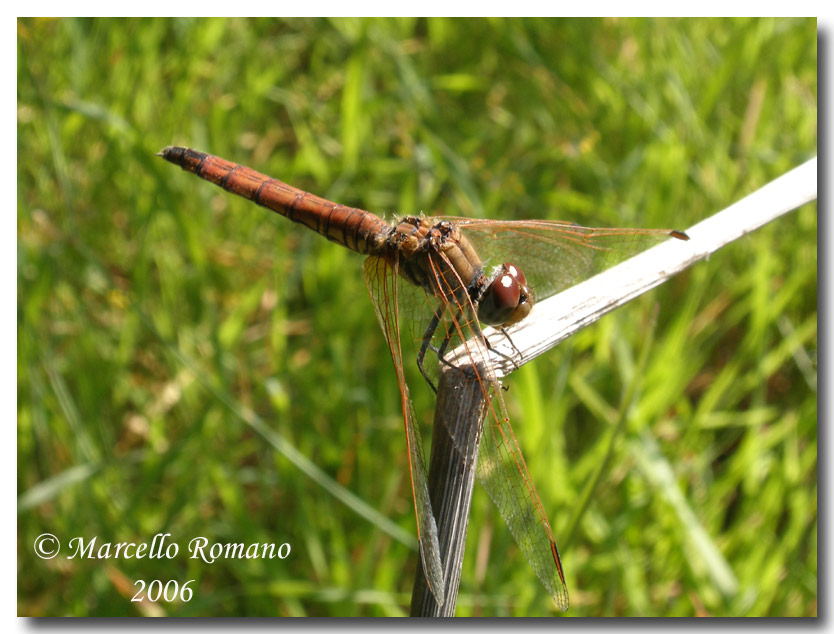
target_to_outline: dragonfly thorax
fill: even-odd
[[[478,301],[478,319],[484,324],[494,326],[509,326],[522,320],[528,315],[532,307],[533,297],[526,280],[524,273],[516,266],[510,263],[504,263],[495,269],[492,276],[486,280],[482,294]]]
[[[397,271],[400,276],[419,286],[423,286],[429,294],[463,310],[467,303],[476,310],[478,320],[485,325],[507,327],[524,319],[532,309],[533,297],[524,274],[515,264],[507,263],[495,267],[490,276],[486,274],[478,254],[454,222],[443,220],[438,222],[422,216],[406,216],[388,230],[384,243],[380,243],[380,255],[392,263],[397,262]]]

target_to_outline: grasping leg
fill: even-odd
[[[425,370],[424,365],[424,361],[427,350],[431,349],[438,357],[439,362],[451,367],[456,367],[444,358],[452,336],[447,331],[439,347],[432,346],[431,342],[439,326],[446,307],[445,302],[440,302],[437,307],[422,338],[422,344],[417,356],[417,364],[420,371],[424,378],[436,394],[437,390],[436,387]],[[463,313],[462,309],[458,307],[457,313],[452,319],[454,323]]]
[[[422,344],[417,356],[417,364],[420,371],[424,378],[436,394],[437,388],[429,377],[424,368],[424,360],[427,349],[431,349],[437,353],[437,349],[431,345],[431,341],[436,331],[442,317],[445,308],[443,303],[440,302],[434,312],[427,328],[423,335]],[[448,336],[445,338],[448,340]]]

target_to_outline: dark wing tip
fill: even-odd
[[[562,584],[562,592],[558,594],[554,594],[553,598],[558,608],[565,612],[569,609],[569,600],[566,583],[562,567],[561,560],[555,541],[550,539],[550,543],[551,551],[556,568]]]
[[[684,232],[675,230],[669,232],[669,235],[674,238],[685,241],[687,241],[690,239],[688,235]]]

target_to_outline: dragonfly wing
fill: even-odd
[[[509,421],[499,382],[491,366],[474,363],[468,367],[459,369],[478,382],[482,391],[486,408],[476,475],[499,511],[520,548],[560,609],[567,610],[569,603],[567,589],[555,540],[545,512],[529,473]],[[466,305],[460,306],[462,280],[451,272],[451,263],[439,253],[439,260],[430,259],[430,273],[435,294],[447,305],[442,327],[437,329],[452,339],[460,342],[470,358],[487,358],[487,344],[470,299],[466,296]],[[460,449],[468,446],[468,442],[450,429],[449,433]],[[477,430],[467,430],[462,433],[472,433]]]
[[[562,611],[567,611],[569,604],[568,592],[558,551],[552,531],[509,422],[500,387],[491,387],[490,412],[484,423],[476,475],[508,526],[512,535],[539,578]]]
[[[510,261],[524,272],[537,300],[545,298],[593,276],[636,254],[670,238],[688,239],[687,235],[676,231],[657,229],[590,228],[565,222],[546,220],[526,220],[508,221],[443,217],[456,224],[475,248],[487,269]]]
[[[401,394],[403,415],[407,443],[410,474],[422,563],[427,583],[438,604],[442,606],[445,599],[445,587],[436,523],[429,496],[425,458],[420,434],[404,373],[400,331],[399,296],[399,278],[395,267],[378,257],[368,257],[363,266],[364,278],[372,299],[376,314],[390,350]]]

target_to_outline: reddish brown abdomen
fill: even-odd
[[[332,202],[303,191],[242,165],[227,161],[218,157],[186,148],[168,146],[160,153],[162,157],[188,171],[229,191],[270,209],[293,221],[304,225],[331,240],[362,254],[377,253],[382,247],[386,236],[391,230],[386,222],[372,213]]]

